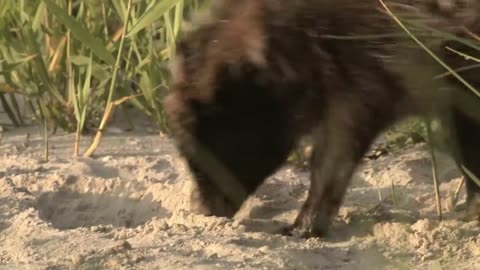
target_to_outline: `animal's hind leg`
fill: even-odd
[[[462,82],[455,78],[451,77],[450,80],[452,84],[458,86],[451,94],[448,100],[453,101],[452,105],[451,116],[448,120],[447,126],[452,127],[454,137],[455,147],[454,152],[456,161],[466,180],[467,200],[468,217],[480,219],[480,183],[476,183],[471,177],[462,170],[462,164],[479,179],[480,175],[480,98],[468,90]],[[460,55],[445,51],[444,58],[447,64],[453,68],[458,68],[466,66],[471,63]],[[445,43],[445,46],[477,58],[480,57],[480,52],[457,41],[450,40]],[[478,90],[480,86],[480,77],[477,69],[463,71],[461,76]]]
[[[478,178],[480,178],[480,123],[460,111],[457,109],[453,111],[453,124],[455,128],[458,149],[457,150],[458,155],[457,160],[459,166],[463,166],[465,167]],[[480,219],[480,185],[474,179],[464,172],[464,176],[466,180],[467,200],[467,214],[469,218]]]
[[[371,143],[384,126],[381,119],[360,104],[347,104],[347,106],[337,107],[326,120],[322,129],[315,134],[315,146],[311,164],[311,184],[307,198],[289,233],[299,237],[307,237],[324,236],[327,232],[332,218],[337,212],[342,202],[354,170]]]

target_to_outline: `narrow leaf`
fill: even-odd
[[[37,31],[41,28],[41,24],[43,20],[45,15],[46,7],[44,2],[40,2],[38,7],[33,20],[32,23],[32,27],[33,31]]]
[[[97,38],[93,36],[80,24],[71,16],[64,10],[60,7],[52,0],[42,0],[47,4],[48,8],[60,22],[66,26],[71,32],[74,37],[79,40],[87,46],[100,58],[105,61],[109,64],[114,65],[115,63],[115,59],[106,48],[102,41]]]
[[[151,25],[173,7],[179,0],[162,0],[158,1],[140,17],[136,24],[134,24],[128,33],[126,37],[130,37],[135,34],[142,30],[146,27]]]

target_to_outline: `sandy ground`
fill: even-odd
[[[292,221],[305,197],[308,186],[308,173],[288,166],[272,176],[244,206],[234,219],[199,216],[189,212],[188,193],[191,187],[190,176],[171,141],[155,134],[128,132],[109,132],[93,159],[72,159],[73,135],[58,135],[50,139],[51,155],[49,162],[44,161],[42,155],[42,138],[37,134],[38,128],[7,130],[0,146],[0,269],[480,269],[480,226],[478,222],[462,222],[451,206],[451,195],[461,182],[458,173],[450,160],[442,157],[440,167],[441,188],[445,218],[440,223],[436,216],[430,163],[426,145],[420,145],[364,163],[357,171],[344,204],[328,238],[303,240],[272,234],[275,229]],[[459,203],[464,201],[465,194],[462,190]],[[33,131],[28,142],[25,135]]]

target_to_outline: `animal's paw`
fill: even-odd
[[[330,225],[330,217],[318,211],[301,211],[293,225],[283,229],[282,234],[298,238],[309,238],[318,237],[322,238],[326,236],[328,232]]]

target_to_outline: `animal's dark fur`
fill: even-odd
[[[454,156],[476,174],[480,176],[480,125],[456,104],[463,98],[451,98],[452,91],[455,97],[467,95],[470,102],[475,98],[465,88],[453,89],[457,84],[453,78],[432,80],[433,76],[443,72],[442,68],[405,34],[374,39],[339,39],[333,36],[371,35],[405,32],[382,10],[378,0],[303,0],[293,1],[271,0],[219,0],[214,6],[210,15],[182,39],[178,47],[177,61],[171,92],[164,103],[175,138],[193,173],[198,187],[192,195],[195,209],[201,213],[222,216],[233,216],[246,198],[271,174],[282,165],[292,148],[303,135],[310,134],[314,139],[314,150],[311,162],[311,185],[308,197],[292,227],[292,234],[306,236],[324,234],[341,203],[353,172],[362,156],[377,135],[394,122],[408,115],[419,113],[430,113],[434,110],[451,112],[454,130],[458,138],[459,151],[454,152]],[[387,5],[411,19],[423,20],[429,26],[458,35],[462,33],[462,26],[471,26],[479,22],[480,8],[476,1],[430,0],[387,0]],[[475,215],[480,213],[480,189],[467,177],[468,202]],[[464,64],[462,59],[447,54],[443,49],[444,40],[428,39],[429,45],[451,64]],[[471,74],[472,82],[480,85],[480,79]],[[451,89],[442,92],[438,89]]]

